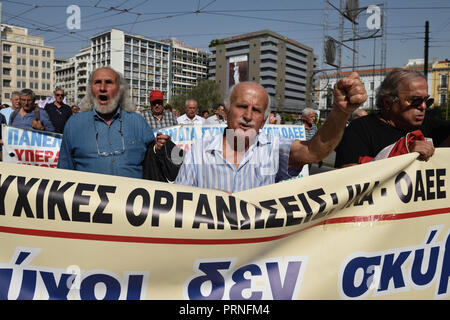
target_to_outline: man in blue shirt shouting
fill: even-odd
[[[89,89],[86,96],[81,104],[84,112],[77,113],[70,117],[64,129],[58,164],[58,168],[137,178],[142,178],[142,164],[148,146],[155,138],[152,129],[141,115],[135,112],[135,107],[130,98],[128,85],[122,75],[109,67],[101,67],[92,72],[88,85]],[[169,137],[158,134],[154,149],[159,150]]]

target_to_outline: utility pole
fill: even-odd
[[[1,28],[2,8],[2,4],[0,1],[0,72],[3,72],[2,63],[3,57],[3,53],[2,51],[3,49],[1,37],[2,27]],[[3,92],[3,81],[0,81],[0,102],[2,102]]]
[[[429,42],[429,21],[426,21],[425,24],[425,39],[424,58],[424,75],[426,80],[428,81],[428,60]]]

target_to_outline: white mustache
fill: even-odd
[[[238,118],[237,121],[239,125],[243,125],[248,126],[252,128],[256,125],[255,122],[252,121],[248,122],[246,121],[242,118]]]

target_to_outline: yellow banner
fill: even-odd
[[[415,161],[417,154],[410,154],[344,169],[337,170],[233,194],[216,191],[143,180],[6,163],[0,163],[0,299],[205,299],[224,300],[254,299],[449,299],[450,254],[449,149],[439,149],[429,162]]]

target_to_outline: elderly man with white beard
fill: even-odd
[[[230,91],[226,105],[228,126],[223,135],[208,136],[195,141],[185,156],[177,177],[175,183],[200,187],[217,189],[229,192],[236,192],[271,184],[291,178],[292,174],[296,175],[300,172],[303,165],[320,161],[333,151],[342,136],[347,121],[351,113],[367,99],[366,91],[357,73],[352,73],[349,77],[341,79],[334,87],[334,103],[333,108],[326,121],[312,138],[308,141],[290,140],[265,134],[259,131],[264,127],[265,121],[270,113],[270,97],[266,90],[259,84],[255,82],[242,82],[234,86]]]
[[[83,111],[70,117],[64,129],[58,164],[58,168],[137,178],[142,178],[142,163],[148,146],[155,138],[152,129],[141,115],[135,112],[135,107],[130,98],[128,85],[120,73],[108,67],[102,67],[93,71],[89,79],[87,95],[81,103]],[[154,149],[159,150],[169,137],[165,135],[158,134]]]

